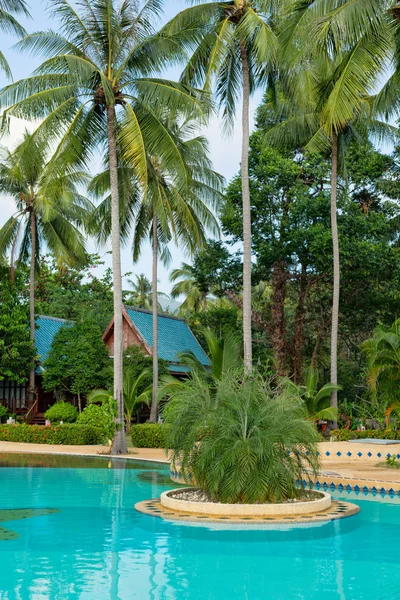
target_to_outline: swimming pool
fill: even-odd
[[[132,508],[137,501],[155,497],[170,486],[167,467],[153,463],[131,462],[55,457],[15,457],[2,455],[0,459],[0,522],[0,590],[0,600],[62,600],[75,598],[82,600],[174,599],[205,600],[257,599],[281,600],[394,600],[400,598],[400,570],[397,565],[400,545],[400,501],[387,498],[380,502],[356,498],[362,509],[359,515],[319,526],[274,530],[226,530],[216,526],[198,527],[170,523],[138,513]],[[42,509],[38,514],[14,509]]]

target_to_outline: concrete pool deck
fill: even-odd
[[[321,442],[319,446],[322,467],[320,475],[320,483],[337,486],[341,484],[346,488],[346,485],[359,486],[361,490],[365,487],[379,491],[383,488],[387,491],[392,490],[396,492],[400,492],[400,469],[393,469],[377,466],[378,463],[384,463],[387,455],[400,454],[399,446],[395,444],[380,446],[376,444],[337,442]],[[0,441],[0,453],[57,454],[88,456],[109,456],[107,446],[70,446],[20,443]],[[129,448],[129,454],[118,457],[133,460],[146,460],[167,463],[169,462],[164,449]],[[377,457],[379,452],[382,457]]]

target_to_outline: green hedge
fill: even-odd
[[[0,425],[0,440],[4,441],[47,444],[84,445],[95,445],[104,443],[104,436],[103,432],[100,428],[89,425],[67,424],[52,426],[45,426],[22,424],[17,424],[13,425]]]
[[[168,431],[168,425],[162,424],[145,423],[131,426],[131,438],[134,447],[141,448],[166,448],[166,439]]]
[[[398,431],[370,430],[361,431],[357,430],[353,431],[347,429],[339,430],[332,430],[329,434],[337,440],[335,441],[344,441],[370,438],[377,439],[400,440],[400,431]]]

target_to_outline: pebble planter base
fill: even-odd
[[[160,497],[161,505],[165,508],[180,512],[233,517],[235,516],[244,517],[273,517],[312,514],[320,511],[329,509],[331,505],[331,495],[325,492],[314,492],[316,499],[311,501],[276,504],[225,504],[210,502],[202,502],[190,501],[173,497],[171,495],[182,493],[185,489],[189,491],[196,488],[179,488],[175,490],[170,490],[162,493]]]
[[[352,516],[357,514],[360,510],[359,506],[352,503],[340,501],[332,501],[329,508],[310,514],[303,515],[271,516],[240,516],[234,515],[226,516],[211,514],[210,515],[195,513],[191,513],[167,508],[162,505],[159,499],[154,499],[140,502],[135,505],[135,509],[139,512],[150,516],[162,518],[168,521],[204,524],[209,523],[244,524],[259,526],[260,525],[279,525],[283,524],[292,525],[297,525],[307,523],[321,523]]]

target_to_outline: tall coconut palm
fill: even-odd
[[[121,188],[124,210],[121,216],[121,225],[125,240],[129,238],[129,227],[134,227],[134,233],[132,247],[134,262],[139,258],[144,243],[150,239],[152,246],[152,299],[153,323],[152,338],[153,374],[153,389],[150,422],[155,422],[157,418],[158,358],[158,264],[159,258],[167,265],[170,259],[169,246],[171,241],[183,246],[186,252],[192,253],[206,242],[206,231],[218,234],[218,225],[211,209],[215,207],[221,197],[223,179],[212,170],[210,161],[207,156],[208,150],[206,141],[202,136],[191,137],[194,123],[190,120],[177,126],[178,122],[170,128],[185,167],[185,176],[182,180],[180,172],[173,167],[168,168],[160,161],[157,151],[148,156],[148,182],[146,193],[138,198],[138,187],[134,172],[125,164],[120,164],[121,180],[125,183]],[[110,221],[106,214],[110,199],[106,197],[96,210],[93,220],[100,232],[100,239],[104,241],[109,233]],[[98,195],[107,191],[108,170],[95,177],[90,188]],[[136,212],[135,219],[130,216]]]
[[[147,155],[157,151],[161,164],[183,171],[180,154],[164,122],[160,118],[159,109],[166,106],[184,113],[205,115],[204,95],[183,85],[154,77],[154,73],[183,52],[173,36],[165,34],[152,36],[154,19],[160,15],[161,5],[160,0],[99,0],[94,3],[83,0],[76,6],[65,0],[55,0],[53,17],[57,22],[57,31],[38,32],[27,36],[19,44],[20,49],[45,56],[47,60],[29,78],[10,84],[0,95],[0,110],[3,109],[3,124],[13,116],[36,120],[43,119],[33,137],[40,137],[56,147],[56,154],[63,152],[68,160],[83,164],[89,160],[96,148],[106,148],[110,170],[112,229],[111,235],[114,303],[114,395],[118,408],[116,431],[112,449],[113,453],[125,453],[127,449],[124,432],[122,386],[123,358],[122,327],[122,291],[120,245],[120,210],[117,145],[119,139],[124,141],[125,160],[129,162],[142,189],[147,189]]]
[[[45,246],[60,263],[81,264],[86,260],[83,237],[77,226],[84,224],[90,204],[77,190],[78,186],[86,181],[85,173],[69,169],[64,164],[65,172],[63,176],[54,176],[58,168],[47,154],[47,145],[37,140],[33,143],[30,136],[26,134],[24,140],[13,152],[5,151],[0,164],[0,191],[14,199],[17,210],[0,229],[0,254],[10,251],[11,277],[13,281],[15,262],[30,264],[29,290],[30,302],[30,337],[35,343],[35,276],[41,252]],[[35,389],[35,368],[30,371],[29,393],[32,402]]]
[[[26,35],[26,31],[17,20],[15,16],[21,16],[30,17],[26,2],[23,0],[0,0],[0,31],[6,34],[12,34],[17,36],[20,38]],[[0,69],[9,77],[11,77],[11,71],[8,63],[2,51],[0,49]]]
[[[128,282],[134,290],[128,292],[129,296],[125,301],[132,306],[149,310],[151,309],[153,300],[153,293],[152,284],[148,278],[143,274],[136,275],[136,281],[128,279]],[[157,302],[158,310],[161,310],[161,305],[159,301],[160,296],[168,298],[167,294],[158,291],[157,296]]]
[[[191,310],[199,312],[208,308],[208,297],[211,290],[208,286],[201,289],[196,280],[196,271],[194,266],[186,262],[182,262],[181,266],[172,270],[170,276],[170,281],[175,283],[174,284],[171,291],[171,297],[176,298],[182,295],[186,297],[185,298],[180,307],[180,311],[182,314]]]
[[[376,92],[380,74],[384,71],[391,48],[390,26],[384,19],[378,29],[368,26],[362,28],[351,11],[355,4],[361,12],[360,1],[350,2],[338,0],[332,3],[331,12],[319,2],[313,0],[307,4],[294,2],[291,16],[282,31],[281,76],[280,83],[286,94],[287,103],[283,102],[278,109],[282,122],[271,130],[269,138],[279,144],[293,144],[307,151],[330,152],[332,165],[331,170],[331,223],[333,254],[333,285],[331,343],[331,406],[337,410],[337,365],[340,279],[339,242],[337,224],[337,190],[339,151],[345,157],[346,141],[358,128],[364,134],[372,133],[382,135],[390,133],[390,129],[374,118],[372,93]],[[340,24],[347,17],[352,26],[350,35],[346,27],[342,33]],[[356,11],[360,20],[362,15]]]
[[[227,127],[232,125],[241,93],[242,95],[242,144],[241,167],[243,211],[243,239],[244,243],[243,264],[243,309],[244,363],[248,373],[252,368],[251,297],[251,226],[248,160],[249,156],[249,99],[252,92],[265,82],[266,68],[274,59],[276,47],[276,38],[270,23],[273,23],[276,3],[272,0],[231,0],[226,2],[211,2],[196,5],[180,12],[164,29],[169,34],[174,34],[180,31],[184,32],[186,45],[195,50],[182,76],[182,81],[198,86],[202,85],[208,90],[212,89],[214,82],[218,103],[222,107],[224,120]],[[187,35],[188,30],[193,32],[192,39]]]

